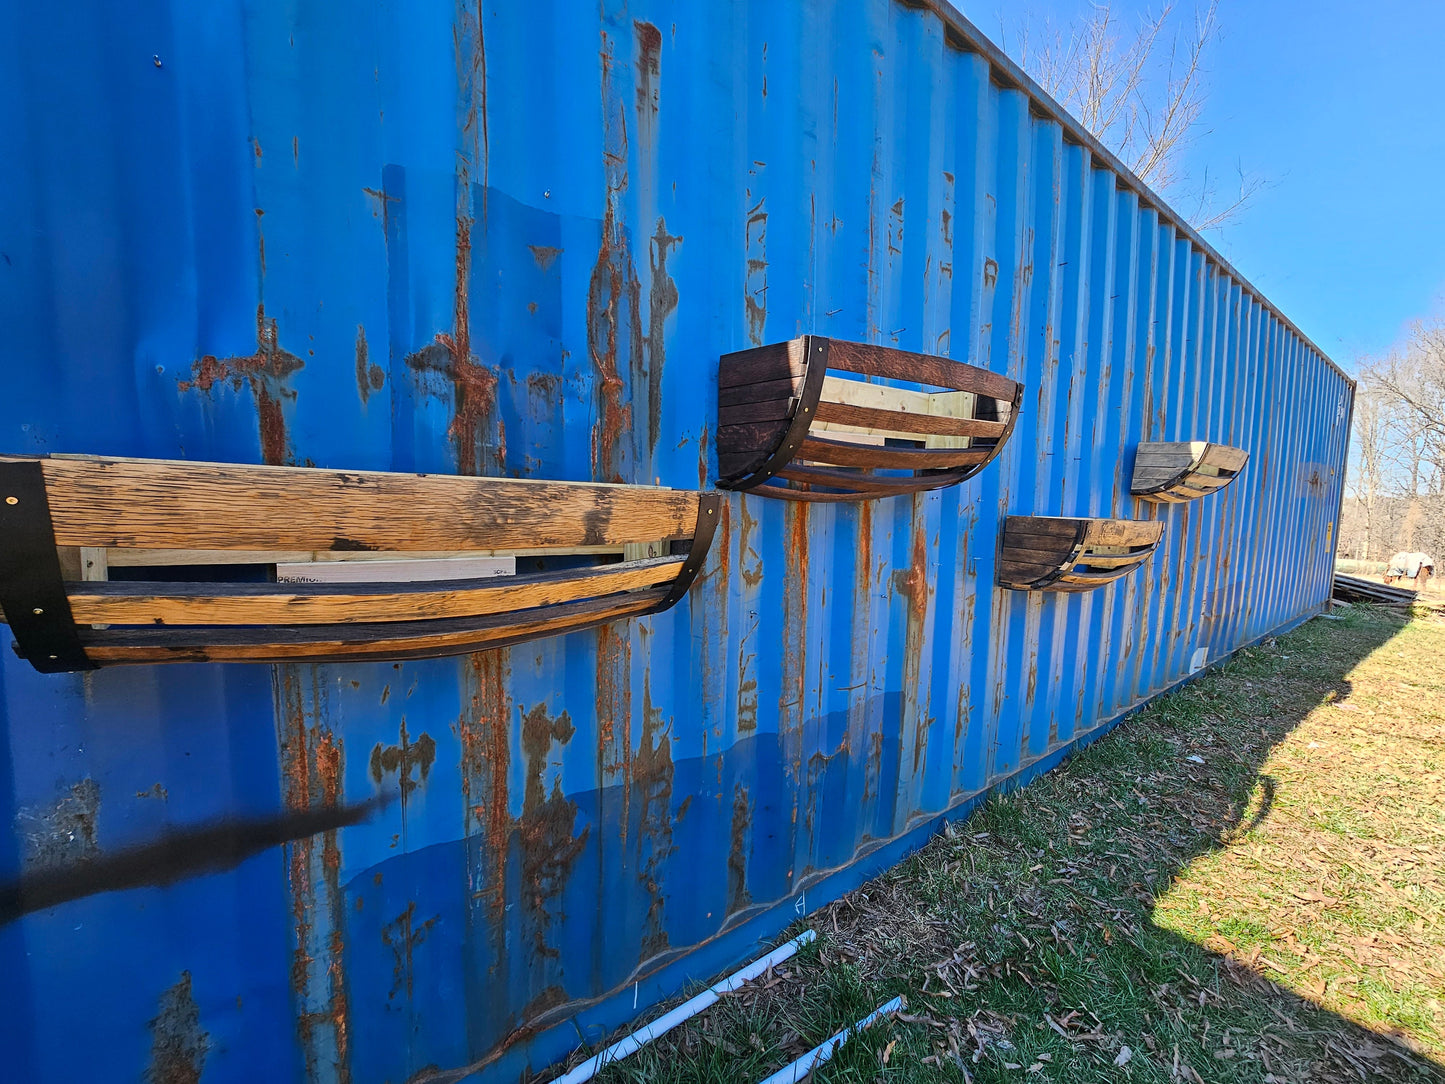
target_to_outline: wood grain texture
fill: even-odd
[[[1089,519],[1085,541],[1086,546],[1152,546],[1158,543],[1164,530],[1164,521],[1150,520]]]
[[[76,622],[150,626],[217,625],[318,625],[409,621],[500,614],[672,583],[683,563],[682,557],[663,557],[626,564],[504,578],[374,585],[365,591],[357,584],[248,584],[117,582],[68,585],[71,610]]]
[[[840,503],[874,499],[914,492],[914,490],[901,488],[864,492],[821,492],[813,490],[796,489],[774,484],[768,484],[756,488],[753,492],[773,497],[805,503]]]
[[[983,395],[1008,402],[1013,400],[1019,386],[1015,381],[1001,375],[942,356],[921,354],[890,348],[831,339],[830,367],[841,370],[924,384]]]
[[[1157,503],[1175,503],[1195,499],[1228,485],[1248,461],[1248,453],[1241,449],[1202,441],[1188,442],[1144,442],[1136,450],[1130,485],[1131,493],[1140,499]]]
[[[801,378],[805,368],[806,337],[722,355],[719,361],[719,388],[729,388],[740,385]]]
[[[623,596],[558,606],[520,623],[511,614],[462,620],[420,621],[407,625],[354,625],[331,629],[322,637],[314,627],[257,629],[81,630],[88,657],[99,664],[186,661],[245,661],[278,662],[314,659],[353,659],[394,660],[467,653],[581,629],[625,617],[647,613],[667,597],[667,588],[655,588]]]
[[[1164,531],[1164,521],[1012,516],[1006,518],[996,561],[996,582],[1003,587],[1021,590],[1090,590],[1124,576],[1146,562],[1155,551]]]
[[[797,395],[800,389],[800,378],[776,380],[719,388],[719,406],[724,407],[747,403],[780,399],[785,401]]]
[[[58,546],[320,550],[450,550],[590,546],[690,537],[696,521],[697,493],[641,487],[224,464],[53,457],[42,461]]]
[[[954,475],[946,473],[911,477],[893,476],[874,476],[854,471],[847,471],[790,464],[777,472],[776,477],[798,482],[852,491],[862,495],[919,492],[951,485],[957,480]]]
[[[791,417],[794,407],[792,399],[773,399],[741,403],[719,407],[718,413],[719,427],[725,427],[753,423],[777,421],[785,421]]]
[[[993,421],[920,415],[897,411],[850,405],[823,400],[818,403],[816,417],[819,421],[839,423],[871,430],[900,434],[991,437],[1002,436],[1007,423]]]
[[[992,449],[913,449],[861,444],[823,438],[810,433],[801,446],[795,460],[842,466],[919,470],[949,468],[977,465],[987,460],[992,453]]]

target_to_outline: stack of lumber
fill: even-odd
[[[1408,608],[1416,601],[1417,591],[1387,585],[1335,572],[1333,594],[1335,598],[1353,602],[1366,602]]]

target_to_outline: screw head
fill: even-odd
[[[5,503],[8,505],[18,505],[18,498],[14,496],[7,496],[5,499]]]
[[[32,612],[36,615],[42,615],[44,612],[43,608],[39,607],[34,607]]]

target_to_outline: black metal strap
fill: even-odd
[[[796,455],[815,418],[828,365],[831,341],[823,336],[804,336],[804,377],[800,393],[794,403],[793,413],[781,437],[766,459],[750,473],[741,479],[729,480],[725,488],[744,491],[757,488],[770,479]],[[725,486],[721,479],[718,486]]]
[[[686,594],[700,571],[709,552],[720,514],[721,499],[718,494],[703,493],[699,495],[699,504],[695,531],[684,563],[670,590],[664,598],[651,612],[661,612],[671,607]]]
[[[87,658],[75,627],[67,597],[47,499],[42,463],[37,460],[0,461],[0,604],[14,636],[17,654],[43,674],[94,669],[96,665]]]

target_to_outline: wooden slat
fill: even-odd
[[[941,356],[920,354],[884,347],[830,339],[829,368],[971,392],[1011,402],[1019,388],[1016,382],[998,374]]]
[[[719,406],[724,407],[747,403],[779,399],[786,400],[799,394],[800,390],[800,381],[792,379],[782,379],[750,384],[738,385],[719,389]]]
[[[1202,458],[1202,462],[1206,465],[1236,473],[1243,469],[1247,462],[1250,455],[1245,450],[1225,445],[1211,443]]]
[[[805,339],[800,338],[786,342],[769,345],[723,355],[719,362],[719,388],[728,388],[740,385],[802,377],[805,368],[804,347]]]
[[[88,658],[98,663],[192,661],[291,661],[305,659],[395,659],[458,654],[567,632],[644,612],[666,598],[667,588],[659,587],[622,596],[562,605],[518,623],[514,615],[496,615],[476,619],[416,622],[412,631],[400,625],[355,625],[329,630],[318,639],[319,630],[304,628],[240,629],[81,630]]]
[[[901,435],[905,434],[997,437],[1002,435],[1007,423],[1000,422],[915,415],[901,412],[840,404],[824,400],[819,402],[816,413],[817,420],[825,422],[833,422]]]
[[[665,557],[627,564],[486,580],[442,581],[384,585],[384,590],[362,591],[354,584],[277,584],[151,583],[130,581],[69,585],[70,606],[75,622],[126,625],[287,625],[406,621],[464,617],[511,612],[672,583],[684,561],[682,557]]]
[[[773,497],[807,503],[838,503],[877,499],[882,497],[907,494],[918,490],[902,487],[892,487],[885,490],[871,490],[865,493],[857,492],[823,492],[795,489],[781,485],[764,484],[751,491]],[[938,484],[927,488],[940,488],[952,483],[953,479],[942,475]]]
[[[1077,585],[1089,588],[1099,587],[1119,579],[1130,570],[1126,568],[1104,572],[1097,573],[1085,572],[1066,572],[1060,576],[1058,582],[1064,584]]]
[[[1164,525],[1163,521],[1137,520],[1092,519],[1088,521],[1087,546],[1143,546],[1156,544],[1162,535]]]
[[[696,527],[697,493],[652,488],[224,464],[53,458],[42,461],[57,546],[328,550],[451,550],[596,545],[690,537]]]
[[[1025,563],[1039,563],[1058,568],[1075,562],[1075,552],[1073,547],[1061,548],[1038,548],[1045,540],[1035,536],[1028,541],[1037,540],[1033,546],[1025,544],[1016,544],[1013,538],[1006,539],[1000,554],[1001,559],[1015,560]]]
[[[103,554],[109,568],[163,567],[195,565],[268,565],[318,562],[356,564],[397,561],[398,553],[385,551],[272,550],[170,549],[112,548],[94,551]],[[600,555],[621,554],[628,542],[601,546],[553,547],[528,547],[504,550],[479,549],[434,551],[406,551],[405,559],[430,560],[502,556],[523,557],[532,556]]]
[[[963,391],[923,392],[828,375],[824,377],[821,393],[822,401],[876,409],[893,410],[903,413],[965,419],[974,418],[977,398],[974,393]],[[887,436],[889,431],[878,431],[820,421],[813,426],[814,431],[846,432],[872,436]],[[925,439],[925,447],[967,447],[971,438],[964,436],[928,435]]]
[[[817,437],[811,434],[803,442],[795,459],[836,465],[917,470],[966,466],[984,462],[992,453],[992,449],[909,449],[860,444]]]
[[[785,420],[791,416],[793,407],[792,401],[788,399],[776,399],[719,407],[718,415],[720,427],[753,423]]]
[[[1006,517],[1004,526],[1007,533],[1019,532],[1023,533],[1073,537],[1077,534],[1080,519],[1067,517],[1023,516],[1011,515]]]
[[[804,467],[791,464],[777,472],[776,477],[798,482],[851,490],[864,493],[881,493],[894,494],[929,490],[952,484],[955,478],[944,474],[910,478],[895,476],[870,476],[854,471],[833,470],[826,468]]]
[[[1085,565],[1090,569],[1125,568],[1133,567],[1144,563],[1154,553],[1151,549],[1142,553],[1126,554],[1113,554],[1103,555],[1086,552],[1082,554],[1077,564]]]

